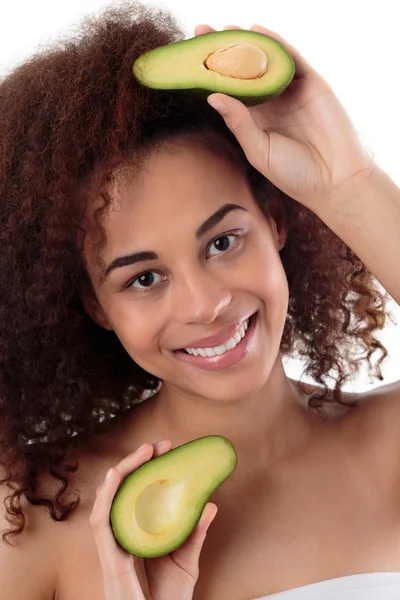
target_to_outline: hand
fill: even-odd
[[[217,509],[216,504],[208,503],[205,507],[203,513],[195,528],[183,545],[168,555],[151,559],[140,559],[131,555],[118,545],[113,535],[110,524],[110,513],[112,501],[118,488],[127,475],[152,458],[162,455],[171,450],[172,446],[170,441],[164,440],[156,445],[146,444],[125,458],[111,470],[111,476],[97,488],[95,501],[90,518],[90,522],[94,535],[98,551],[103,578],[104,600],[191,600],[199,572],[199,555],[209,526],[216,515]]]
[[[257,106],[247,107],[240,101],[224,94],[211,94],[208,98],[210,105],[215,99],[223,102],[226,112],[219,111],[242,147],[250,163],[284,193],[316,212],[324,202],[335,197],[335,193],[346,183],[359,175],[368,174],[375,164],[361,144],[349,117],[330,87],[296,50],[276,33],[258,25],[253,25],[249,30],[259,32],[274,38],[284,46],[294,59],[296,70],[293,80],[283,93],[274,99]],[[216,31],[207,25],[198,25],[195,30],[195,36]],[[242,29],[236,26],[228,26],[224,29]]]

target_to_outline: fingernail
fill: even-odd
[[[142,445],[137,448],[135,452],[138,452],[142,450],[146,445],[146,443],[143,443]]]
[[[212,98],[208,97],[208,103],[216,110],[222,115],[226,115],[228,111],[226,104],[224,103],[219,99]]]
[[[112,468],[110,468],[107,472],[106,476],[105,481],[108,481],[110,478],[112,474]]]
[[[161,440],[157,441],[157,442],[152,445],[154,446],[160,446],[165,443],[166,440]]]

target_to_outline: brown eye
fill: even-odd
[[[161,276],[157,273],[149,271],[141,274],[136,277],[131,283],[128,287],[133,287],[137,289],[142,289],[149,288],[156,284],[161,280]]]
[[[209,248],[209,254],[213,256],[220,254],[229,250],[239,236],[234,234],[226,234],[214,240],[211,244]],[[216,252],[211,252],[212,248],[215,248]]]

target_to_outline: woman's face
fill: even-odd
[[[139,177],[120,176],[113,190],[113,208],[104,223],[108,243],[101,253],[106,267],[101,274],[93,256],[89,238],[85,251],[88,268],[98,302],[85,299],[86,310],[99,325],[113,330],[134,361],[176,391],[222,401],[238,398],[258,390],[266,382],[277,357],[288,306],[288,284],[278,251],[283,247],[285,232],[268,222],[256,204],[246,180],[236,166],[197,145],[181,142],[165,145],[160,153],[147,160]],[[100,285],[95,282],[102,274],[105,279]],[[247,319],[252,317],[246,332]]]

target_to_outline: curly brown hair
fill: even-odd
[[[107,241],[100,222],[111,202],[106,187],[117,167],[129,162],[136,168],[167,139],[186,135],[229,158],[242,168],[267,219],[271,197],[280,199],[285,209],[289,234],[281,255],[289,286],[289,307],[281,344],[282,355],[296,355],[306,360],[304,373],[323,386],[312,402],[314,408],[329,400],[327,378],[335,380],[334,401],[342,403],[341,386],[357,373],[362,362],[366,360],[372,373],[371,354],[382,351],[373,375],[381,379],[380,365],[388,353],[373,334],[386,323],[385,296],[362,262],[317,216],[277,189],[248,163],[243,152],[221,118],[204,100],[183,94],[162,93],[142,87],[134,79],[131,68],[136,57],[150,49],[185,38],[183,33],[169,12],[130,2],[105,9],[98,18],[86,18],[75,32],[41,50],[0,81],[0,454],[4,477],[0,481],[13,491],[5,500],[7,522],[15,527],[3,533],[3,541],[24,531],[23,495],[33,505],[44,505],[54,521],[65,520],[79,503],[79,498],[65,504],[69,473],[77,471],[79,464],[70,457],[81,442],[114,427],[125,411],[159,387],[160,380],[134,363],[114,333],[99,327],[85,312],[81,299],[82,290],[92,290],[83,257],[84,217],[89,197],[95,193],[104,200],[97,214],[99,251]],[[39,476],[46,472],[61,483],[55,496],[38,494]]]

